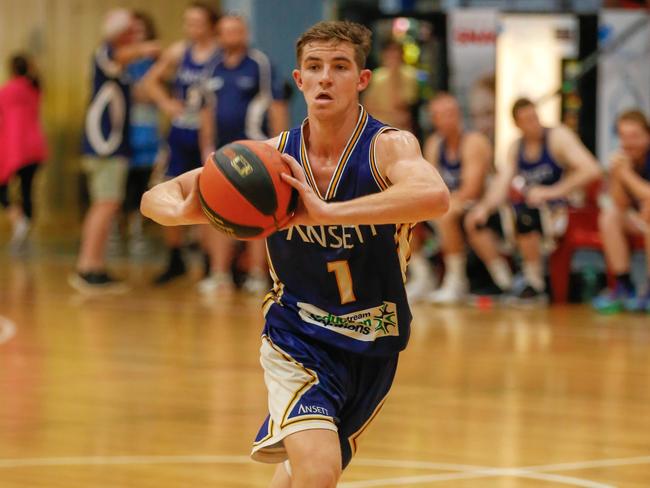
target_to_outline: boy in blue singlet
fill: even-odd
[[[473,248],[489,269],[494,266],[494,260],[501,259],[493,233],[486,226],[488,219],[508,198],[513,183],[519,183],[518,189],[523,196],[522,201],[510,201],[514,209],[517,244],[523,261],[522,265],[525,282],[521,289],[512,291],[512,298],[517,301],[530,303],[546,301],[543,261],[543,240],[550,232],[544,209],[554,208],[559,214],[566,205],[568,196],[576,190],[583,189],[591,182],[600,177],[601,171],[595,158],[570,129],[562,125],[548,129],[540,124],[534,103],[522,97],[514,103],[512,110],[513,119],[522,136],[511,145],[504,165],[500,167],[497,176],[484,197],[468,214],[465,220],[465,226]]]
[[[274,285],[264,302],[265,323],[260,354],[269,395],[269,413],[254,444],[253,459],[278,464],[271,488],[333,488],[356,450],[358,438],[381,408],[395,374],[398,354],[407,344],[411,317],[403,285],[406,269],[411,223],[441,217],[449,206],[449,193],[436,170],[423,159],[418,141],[412,134],[389,127],[372,118],[359,103],[359,93],[367,87],[372,72],[364,68],[372,34],[367,28],[350,22],[318,22],[301,36],[296,45],[298,68],[292,73],[297,86],[304,95],[309,115],[303,124],[267,142],[282,151],[294,175],[283,178],[299,192],[300,204],[287,228],[267,238],[269,262]],[[198,169],[151,189],[142,199],[141,212],[166,226],[206,223],[197,196]]]

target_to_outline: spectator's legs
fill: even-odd
[[[116,201],[100,201],[92,204],[85,217],[82,229],[81,244],[80,252],[77,263],[77,270],[81,273],[102,272],[105,268],[105,252],[108,236],[113,219],[120,207],[120,202]]]
[[[509,265],[505,258],[499,253],[497,241],[497,237],[493,231],[487,228],[475,229],[468,230],[468,240],[473,249],[486,266],[494,283],[503,291],[509,291],[512,285],[512,273]]]
[[[406,284],[406,290],[409,301],[416,302],[425,299],[433,290],[436,284],[436,280],[430,264],[422,250],[426,230],[424,224],[419,224],[413,230],[411,242],[411,257],[408,269],[409,273],[408,280]]]
[[[169,255],[167,265],[164,271],[155,278],[154,283],[160,285],[164,284],[176,278],[185,274],[186,268],[181,252],[183,241],[183,227],[164,227],[164,238],[166,245],[169,250]]]
[[[223,233],[211,228],[209,228],[205,245],[211,257],[211,276],[203,280],[199,284],[199,291],[207,294],[217,292],[227,292],[232,290],[233,284],[230,268],[234,253],[234,240]]]
[[[248,246],[249,260],[250,265],[247,278],[243,285],[244,290],[250,293],[259,294],[266,292],[269,288],[268,277],[268,272],[266,260],[266,246],[264,240],[257,240],[249,242]]]
[[[460,301],[468,291],[468,281],[466,275],[466,259],[465,242],[461,226],[462,213],[451,211],[436,222],[437,227],[441,240],[441,245],[444,257],[445,273],[440,289],[435,291],[431,296],[431,301],[439,303],[450,303]]]
[[[626,237],[624,212],[613,206],[611,207],[602,209],[599,216],[599,227],[601,239],[603,243],[604,252],[608,268],[612,274],[618,276],[630,273],[630,254]]]
[[[541,234],[538,232],[530,232],[523,234],[519,234],[517,239],[519,248],[523,261],[523,273],[527,283],[533,287],[538,292],[544,291],[545,287],[543,264],[543,257],[541,251]]]

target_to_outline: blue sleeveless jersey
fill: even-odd
[[[122,67],[113,60],[113,49],[107,42],[98,47],[93,56],[92,87],[91,99],[86,113],[83,142],[83,154],[101,157],[128,156],[130,151],[128,138],[130,103],[130,92],[128,79]]]
[[[408,260],[411,224],[393,225],[359,225],[297,226],[274,234],[267,239],[268,256],[274,287],[264,300],[264,310],[268,326],[290,330],[345,350],[368,355],[387,355],[402,350],[408,342],[411,315],[404,288],[405,273]],[[324,199],[333,202],[349,200],[382,191],[389,186],[379,172],[375,160],[374,148],[377,135],[390,128],[369,116],[362,107],[355,129],[339,161]],[[279,149],[300,161],[311,187],[319,194],[308,159],[303,130],[306,123],[281,135]]]
[[[438,163],[440,175],[450,191],[455,191],[459,189],[461,185],[461,160],[459,156],[454,160],[449,160],[446,155],[446,143],[444,139],[441,139],[439,149]],[[461,146],[459,142],[459,154]]]
[[[650,182],[650,150],[647,151],[646,156],[645,164],[640,174],[642,178]]]
[[[550,152],[548,140],[548,129],[544,130],[541,155],[537,161],[528,161],[525,156],[523,139],[519,145],[517,160],[518,174],[524,178],[527,187],[539,185],[552,185],[558,182],[562,177],[564,170],[561,166],[559,166],[552,156]]]
[[[172,121],[172,125],[178,128],[187,129],[198,132],[200,122],[199,118],[200,110],[205,105],[206,89],[206,84],[213,68],[220,56],[220,52],[218,50],[204,62],[200,63],[195,62],[192,56],[192,46],[188,45],[179,64],[173,84],[172,89],[172,93],[175,98],[183,102],[185,109],[184,113]]]

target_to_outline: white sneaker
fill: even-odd
[[[227,273],[217,273],[207,277],[198,282],[197,287],[199,292],[206,295],[218,292],[231,292],[234,288],[234,284],[231,276]]]
[[[430,293],[427,299],[430,303],[441,304],[454,304],[463,301],[467,295],[469,287],[466,280],[445,280],[439,289]]]
[[[269,283],[265,276],[252,274],[247,277],[242,286],[242,288],[245,292],[256,295],[260,295],[263,294],[269,290]]]
[[[409,302],[413,303],[425,300],[435,287],[435,283],[433,279],[427,276],[423,277],[410,279],[406,282],[405,288]]]

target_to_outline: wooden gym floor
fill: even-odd
[[[262,323],[259,299],[240,295],[202,300],[190,278],[160,290],[145,285],[153,270],[148,267],[120,268],[135,286],[129,294],[119,297],[83,298],[68,288],[65,279],[72,266],[71,259],[37,258],[30,262],[14,261],[2,254],[0,258],[0,488],[102,488],[265,487],[273,468],[248,461],[249,446],[266,411],[266,398],[258,357],[259,333]],[[340,482],[342,488],[383,487],[531,487],[574,486],[597,488],[650,486],[650,315],[597,316],[581,305],[535,310],[416,307],[410,346],[403,356],[393,390],[384,409],[361,440],[360,452]]]

